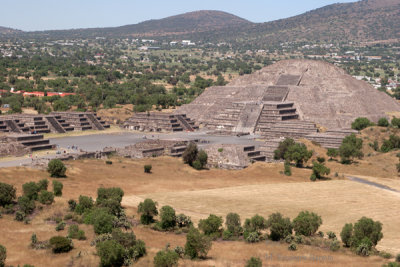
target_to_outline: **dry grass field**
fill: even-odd
[[[281,164],[257,163],[244,170],[232,171],[215,169],[202,171],[197,171],[183,164],[180,160],[166,157],[138,160],[112,158],[113,164],[108,166],[104,160],[80,160],[67,162],[67,178],[60,180],[64,183],[63,196],[56,199],[55,203],[34,214],[31,223],[27,225],[13,220],[13,216],[4,215],[1,220],[0,243],[6,246],[8,251],[7,264],[14,265],[32,264],[36,266],[97,266],[99,260],[90,244],[94,236],[92,227],[83,225],[88,241],[74,241],[75,248],[67,254],[55,255],[49,250],[34,250],[29,247],[31,234],[36,233],[39,240],[45,240],[57,234],[66,235],[68,231],[55,232],[55,224],[44,220],[55,215],[63,216],[68,212],[67,201],[72,198],[76,199],[81,195],[88,195],[96,198],[97,187],[121,187],[125,193],[122,204],[126,209],[128,215],[137,217],[137,204],[145,198],[150,197],[159,202],[159,207],[167,204],[188,215],[196,222],[212,213],[223,216],[230,212],[238,212],[243,220],[257,213],[266,216],[277,211],[293,219],[299,211],[307,209],[321,214],[323,220],[322,231],[334,231],[338,234],[345,222],[354,222],[364,215],[382,221],[384,237],[377,248],[392,252],[399,252],[400,226],[397,222],[400,218],[400,194],[349,181],[340,177],[313,183],[309,181],[310,170],[292,168],[293,175],[289,177],[280,174],[283,168]],[[296,252],[289,251],[286,244],[270,243],[247,244],[243,242],[214,241],[208,259],[203,261],[180,260],[180,266],[244,266],[246,260],[253,256],[261,257],[266,266],[380,266],[388,261],[378,256],[365,258],[357,256],[347,251],[331,252],[331,250],[301,245]],[[153,256],[169,242],[173,248],[177,245],[183,246],[185,242],[185,235],[158,232],[142,226],[132,228],[137,237],[144,240],[148,249],[148,255],[138,261],[135,266],[152,266]],[[18,167],[14,168],[0,169],[0,181],[16,185],[17,195],[21,194],[22,184],[29,181],[38,181],[44,178],[52,180],[45,171]],[[400,187],[398,179],[368,178],[377,181],[383,180],[394,187]],[[152,174],[145,174],[142,166],[146,164],[153,164]],[[312,257],[325,257],[323,261],[314,261]],[[293,256],[307,257],[307,259],[295,260]],[[369,166],[360,161],[360,168]],[[337,163],[332,162],[333,173]],[[266,259],[267,254],[272,256]]]

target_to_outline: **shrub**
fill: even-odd
[[[204,235],[200,233],[201,232],[197,229],[193,227],[192,226],[189,230],[188,234],[186,235],[185,254],[186,255],[192,259],[202,257],[206,257],[210,249],[212,244],[210,239]]]
[[[41,180],[37,183],[38,189],[38,191],[45,190],[47,190],[48,186],[48,181],[47,179],[43,179]]]
[[[106,267],[107,266],[122,266],[124,263],[125,250],[123,246],[116,241],[114,240],[107,240],[102,242],[101,242],[96,245],[97,254],[99,255],[100,259],[100,266]]]
[[[312,173],[313,176],[314,174],[315,178],[320,179],[324,176],[330,174],[330,169],[326,167],[326,166],[321,163],[315,162],[314,160],[313,164]],[[312,178],[311,180],[313,180]]]
[[[338,156],[338,150],[333,148],[328,148],[327,152],[327,156],[331,157],[330,158],[331,161],[333,157],[334,158]]]
[[[225,240],[230,240],[234,237],[233,233],[228,230],[224,230],[222,234],[222,239]]]
[[[108,160],[107,159],[105,163],[108,165],[112,165],[114,163],[112,161]]]
[[[260,234],[257,232],[251,232],[249,233],[245,236],[245,240],[250,243],[255,243],[260,241]]]
[[[157,253],[154,258],[153,262],[155,267],[170,267],[177,266],[179,258],[179,256],[175,251],[169,250],[164,250],[157,252]]]
[[[287,236],[292,234],[292,225],[289,218],[285,218],[279,213],[274,213],[269,216],[269,218],[267,222],[267,227],[270,228],[270,239],[274,241],[278,241],[286,237]]]
[[[176,220],[178,227],[182,228],[183,227],[187,227],[192,225],[192,222],[190,217],[183,214],[180,214],[176,216]]]
[[[207,164],[208,160],[208,156],[207,154],[204,150],[200,150],[197,155],[197,159],[199,162],[201,166],[201,168],[204,168]]]
[[[324,237],[324,233],[321,231],[319,231],[318,234],[319,237],[323,238]]]
[[[109,213],[113,214],[114,215],[119,216],[122,210],[121,203],[124,193],[122,189],[117,187],[113,188],[98,188],[97,195],[96,204],[98,207],[102,207],[108,209]]]
[[[370,251],[372,247],[372,242],[367,238],[365,238],[361,240],[361,242],[357,245],[356,252],[357,254],[363,256],[368,256],[370,255]]]
[[[176,247],[175,247],[174,251],[180,256],[178,257],[183,257],[184,253],[184,248],[183,248],[179,246],[178,246]]]
[[[327,234],[328,238],[331,239],[336,239],[336,234],[334,232],[330,231],[328,231]]]
[[[388,122],[387,118],[383,117],[384,118],[380,118],[378,121],[378,126],[383,127],[388,127],[389,125],[389,120]]]
[[[70,211],[75,211],[77,204],[75,200],[71,199],[68,201],[68,204]]]
[[[53,192],[55,196],[62,196],[62,194],[63,184],[60,182],[55,180],[52,182],[53,186]]]
[[[290,162],[294,161],[297,167],[302,167],[304,163],[305,163],[312,157],[313,151],[309,151],[305,145],[306,144],[302,144],[296,143],[295,144],[288,147],[286,152],[284,155],[284,159]]]
[[[351,240],[353,233],[353,225],[350,223],[344,225],[340,234],[342,242],[343,242],[346,247],[350,247],[351,245]]]
[[[398,118],[394,117],[391,121],[391,125],[396,128],[400,128],[400,118]]]
[[[374,221],[371,219],[366,217],[362,217],[357,223],[355,223],[353,231],[353,236],[352,238],[355,246],[359,246],[363,241],[366,238],[370,240],[375,247],[379,241],[380,240],[381,240],[383,236],[382,231],[382,224],[378,221]]]
[[[370,126],[373,126],[373,123],[368,119],[364,117],[358,117],[351,125],[352,129],[358,130],[362,130]]]
[[[145,199],[144,202],[140,202],[138,206],[138,212],[141,213],[141,217],[140,219],[141,223],[147,225],[153,222],[154,221],[153,217],[159,214],[158,213],[156,206],[158,204],[151,199]]]
[[[261,216],[257,214],[256,215],[249,219],[246,219],[244,223],[244,231],[249,232],[259,232],[259,231],[267,228],[266,220]]]
[[[18,198],[18,203],[20,210],[21,211],[26,214],[28,214],[32,213],[36,206],[35,205],[35,201],[30,199],[26,196],[22,196]]]
[[[80,230],[78,225],[71,225],[68,230],[68,237],[72,239],[85,240],[86,240],[85,233],[83,230]]]
[[[50,173],[51,177],[56,177],[60,178],[62,177],[66,177],[66,175],[65,174],[67,169],[62,161],[58,159],[53,159],[49,161],[47,171]]]
[[[91,221],[89,221],[93,224],[94,228],[94,233],[99,234],[111,233],[113,228],[114,217],[105,210],[98,208],[100,209],[95,209],[91,211],[90,210],[91,216]]]
[[[61,231],[65,229],[66,223],[62,221],[60,223],[59,222],[55,228],[56,231]]]
[[[222,217],[219,217],[213,214],[212,214],[206,219],[201,219],[199,222],[199,229],[203,231],[205,235],[212,235],[218,233],[219,233],[223,230],[221,229],[223,221]]]
[[[4,206],[3,207],[12,203],[16,198],[16,188],[11,185],[5,183],[1,183],[0,181],[0,206]]]
[[[151,173],[152,165],[144,165],[144,172],[147,173]]]
[[[54,194],[51,192],[44,190],[42,190],[39,195],[38,197],[38,201],[42,204],[50,205],[51,204],[54,202]]]
[[[284,174],[287,176],[291,176],[292,174],[290,164],[288,161],[285,161],[284,166]]]
[[[24,212],[20,211],[17,211],[15,214],[15,219],[16,221],[20,221],[20,222],[24,220],[26,216]]]
[[[338,251],[340,248],[340,242],[337,240],[333,240],[330,245],[330,250],[333,251]]]
[[[195,161],[197,157],[198,151],[197,145],[195,143],[191,142],[187,147],[183,153],[182,156],[183,160],[185,164],[189,164],[191,167],[194,161]]]
[[[61,253],[68,252],[73,249],[73,245],[71,240],[65,237],[59,236],[55,236],[51,238],[50,239],[50,245],[52,249],[53,253]]]
[[[1,267],[5,266],[5,262],[7,254],[6,248],[2,245],[0,243],[0,267]]]
[[[256,257],[251,257],[246,263],[245,267],[262,267],[262,262],[260,258]]]
[[[291,243],[288,247],[288,249],[292,251],[296,251],[297,249],[297,245],[295,243]]]
[[[319,227],[322,223],[322,221],[321,217],[316,214],[312,212],[311,213],[307,211],[301,211],[297,217],[293,220],[293,227],[297,235],[311,236],[311,235],[315,234]]]
[[[397,262],[400,262],[400,254],[397,254],[395,258],[396,263]]]
[[[23,195],[27,197],[31,200],[37,200],[38,196],[39,189],[37,184],[34,182],[30,182],[23,184]]]
[[[79,203],[80,204],[76,205],[75,212],[79,214],[83,214],[84,212],[93,208],[94,204],[93,200],[91,197],[85,196],[80,195],[79,198]]]
[[[33,245],[37,244],[38,241],[37,236],[34,232],[31,236],[31,244]]]
[[[201,162],[199,160],[195,160],[194,162],[193,160],[192,167],[197,170],[201,170],[202,168]]]
[[[357,138],[355,134],[351,134],[350,136],[346,136],[342,141],[342,143],[340,147],[339,148],[339,154],[341,158],[342,163],[348,163],[351,159],[356,158],[362,158],[363,154],[361,150],[363,141],[359,138]]]
[[[380,151],[384,153],[386,153],[393,149],[392,143],[388,140],[384,140],[381,146]]]
[[[169,229],[175,227],[176,223],[176,218],[175,211],[172,207],[168,206],[164,206],[160,209],[160,213],[161,225],[162,229]]]
[[[243,230],[241,226],[240,216],[236,213],[229,213],[226,217],[225,224],[228,232],[229,231],[232,235],[236,236],[239,236]]]
[[[325,162],[327,160],[323,157],[317,157],[317,161],[321,164]]]
[[[287,151],[289,147],[295,144],[295,142],[294,140],[290,138],[286,138],[285,140],[279,143],[278,147],[274,152],[274,158],[275,160],[284,159],[284,156]]]
[[[296,235],[294,238],[294,242],[298,244],[302,244],[303,242],[303,236],[301,235]]]

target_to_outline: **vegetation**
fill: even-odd
[[[371,126],[375,125],[368,119],[364,117],[358,117],[351,125],[352,129],[359,130],[359,131],[364,129],[370,126]]]
[[[283,159],[287,162],[289,163],[294,161],[297,167],[302,167],[304,163],[306,163],[312,156],[313,152],[308,150],[304,144],[296,143],[295,143],[293,139],[287,138],[285,140],[279,143],[278,149],[274,151],[274,157],[276,160]]]
[[[355,134],[351,134],[351,135],[344,138],[341,145],[339,149],[339,154],[341,158],[341,162],[345,164],[349,163],[355,158],[362,158],[363,156],[362,150],[361,152],[363,142],[361,138],[357,138]]]
[[[210,239],[206,236],[202,234],[201,234],[199,230],[193,227],[192,226],[186,236],[185,252],[185,256],[186,255],[192,259],[199,258],[203,258],[207,256],[208,252],[211,248],[212,244]]]
[[[158,251],[154,258],[154,266],[157,267],[170,267],[177,266],[179,258],[179,254],[172,250],[167,249],[165,250]]]
[[[219,217],[211,213],[207,219],[201,219],[199,222],[199,229],[203,231],[205,235],[216,237],[221,235],[222,229],[221,229],[223,221],[222,217]]]
[[[161,222],[160,220],[161,228],[165,230],[170,229],[175,227],[176,223],[176,218],[175,211],[172,207],[168,206],[163,206],[160,210],[160,214]]]
[[[7,256],[7,252],[5,247],[4,246],[0,244],[0,267],[4,267],[5,265],[5,261]]]
[[[147,173],[151,173],[152,165],[144,165],[144,172]]]
[[[50,205],[51,204],[54,202],[54,194],[51,192],[45,190],[41,190],[39,195],[38,197],[38,201],[42,204]]]
[[[60,182],[55,180],[54,179],[52,183],[53,185],[53,192],[55,196],[62,196],[62,194],[63,184]]]
[[[68,238],[82,240],[86,240],[85,232],[84,231],[79,229],[79,226],[74,224],[75,225],[71,225],[68,230]]]
[[[389,120],[388,122],[387,118],[383,117],[384,118],[380,118],[378,121],[378,126],[383,127],[388,127],[389,125]]]
[[[279,213],[274,213],[269,216],[269,217],[266,223],[267,227],[270,229],[270,233],[269,238],[274,241],[279,241],[292,234],[292,224],[289,218],[285,218]]]
[[[319,216],[315,213],[307,211],[301,211],[295,219],[293,219],[293,229],[295,230],[296,234],[296,235],[300,235],[309,236],[314,235],[317,231],[319,227],[322,223],[322,220],[320,216]]]
[[[230,232],[228,234],[228,235],[237,237],[240,236],[243,230],[242,226],[241,225],[240,216],[236,213],[230,213],[228,214],[227,214],[225,222],[226,227],[226,231]]]
[[[323,163],[319,163],[314,161],[313,163],[312,172],[310,179],[313,181],[314,181],[317,179],[321,179],[323,176],[331,174],[330,173],[330,169],[326,167]]]
[[[48,165],[48,169],[47,169],[51,176],[52,177],[58,177],[56,178],[66,177],[66,175],[65,174],[67,169],[62,161],[58,159],[53,159],[49,161]]]
[[[182,155],[184,163],[188,164],[189,165],[198,170],[199,170],[203,169],[206,165],[207,164],[208,156],[206,152],[202,150],[199,151],[196,144],[191,142],[187,147]]]
[[[151,199],[145,199],[144,202],[140,202],[138,206],[138,212],[142,214],[141,215],[140,220],[142,224],[149,224],[153,222],[154,222],[154,216],[158,215],[158,211],[156,205],[157,207],[157,202],[155,202]]]
[[[64,253],[68,252],[73,249],[73,245],[71,240],[65,237],[59,236],[55,236],[51,238],[50,239],[50,245],[52,249],[53,253]]]
[[[16,190],[14,186],[5,183],[1,183],[0,181],[0,206],[3,206],[11,204],[16,198]]]
[[[262,267],[262,262],[260,258],[252,257],[246,262],[246,263],[245,267]]]

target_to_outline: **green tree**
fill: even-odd
[[[353,225],[350,223],[344,225],[340,234],[342,242],[343,242],[346,247],[350,247],[351,246],[353,231]]]
[[[48,163],[48,167],[47,171],[50,173],[51,177],[66,177],[66,175],[65,174],[67,169],[66,168],[62,161],[58,159],[53,159]]]
[[[344,138],[341,145],[339,149],[339,154],[341,158],[342,163],[347,163],[354,158],[362,158],[363,154],[361,150],[362,148],[363,141],[361,138],[357,138],[355,134],[351,134],[351,135]]]
[[[197,159],[200,163],[201,164],[201,168],[203,168],[207,165],[208,157],[207,153],[203,150],[200,150],[197,155]]]
[[[188,234],[186,235],[185,254],[186,255],[192,259],[199,258],[203,258],[207,256],[208,252],[211,248],[212,244],[210,239],[206,236],[202,234],[201,234],[199,230],[193,227],[192,226],[189,230]]]
[[[217,216],[211,213],[207,219],[201,219],[199,222],[199,229],[203,231],[205,233],[203,234],[209,235],[220,234],[223,221],[222,217]]]
[[[297,167],[302,167],[304,163],[305,163],[312,157],[313,151],[311,151],[307,150],[307,147],[303,144],[295,143],[297,144],[292,145],[288,147],[286,152],[284,155],[284,159],[290,162],[294,161]]]
[[[55,196],[62,196],[62,194],[63,184],[60,182],[55,180],[54,179],[52,183],[53,185],[53,192]]]
[[[373,126],[373,124],[368,118],[362,117],[358,117],[351,125],[352,129],[358,130],[362,130],[370,126]]]
[[[61,236],[55,236],[51,238],[50,238],[49,242],[52,249],[53,253],[64,253],[68,252],[73,249],[73,245],[71,240],[65,237]]]
[[[262,267],[262,262],[260,258],[255,257],[251,257],[246,263],[245,267]]]
[[[192,166],[194,161],[196,160],[198,152],[198,149],[196,144],[191,142],[187,147],[183,153],[182,157],[184,162],[185,163],[190,165],[191,166]]]
[[[2,245],[0,243],[0,267],[4,267],[5,265],[5,261],[7,256],[7,252],[6,248]]]
[[[327,156],[331,158],[328,160],[332,160],[332,158],[334,158],[338,156],[338,150],[333,148],[328,148],[327,152]]]
[[[34,182],[29,182],[24,184],[23,185],[23,192],[24,196],[28,197],[31,200],[37,200],[38,196],[39,189],[38,185]]]
[[[171,267],[176,266],[178,265],[179,255],[174,251],[170,250],[166,249],[168,250],[162,250],[158,252],[157,253],[154,258],[153,262],[155,267]]]
[[[383,117],[384,118],[380,118],[378,121],[378,126],[383,127],[388,127],[389,125],[389,120],[388,122],[387,118]]]
[[[106,241],[98,243],[96,246],[97,254],[99,255],[100,259],[100,266],[104,267],[108,267],[111,266],[116,267],[123,266],[124,262],[125,250],[123,246],[116,241],[114,240],[106,240]]]
[[[45,190],[47,190],[48,186],[48,181],[47,179],[43,179],[41,180],[37,183],[38,189],[38,191]]]
[[[0,206],[4,206],[10,204],[15,200],[16,196],[16,190],[14,186],[5,183],[1,183],[0,181]]]
[[[103,234],[110,233],[112,232],[114,219],[115,217],[108,213],[103,209],[96,209],[91,212],[95,213],[93,215],[93,220],[94,232],[97,234]]]
[[[297,236],[298,235],[310,236],[314,234],[315,234],[319,227],[322,223],[322,220],[320,216],[319,216],[315,213],[307,211],[301,211],[298,215],[293,221],[293,228],[295,231]]]
[[[32,199],[30,199],[26,196],[22,196],[18,198],[18,204],[20,209],[23,213],[28,214],[32,213],[35,208],[36,208],[35,201]]]
[[[395,128],[400,128],[400,118],[393,117],[393,119],[391,121],[391,125]]]
[[[227,229],[231,234],[235,236],[239,236],[241,234],[242,230],[240,218],[239,214],[235,213],[228,213],[226,217],[225,224]]]
[[[314,161],[313,164],[312,173],[310,178],[313,182],[314,181],[317,179],[321,179],[323,176],[328,175],[329,175],[330,171],[331,170],[324,165],[325,164],[319,163]]]
[[[371,218],[363,217],[356,223],[355,224],[353,229],[353,233],[352,242],[353,240],[355,246],[359,246],[365,238],[369,239],[375,247],[379,241],[383,238],[382,229],[382,224],[378,221],[373,221]]]
[[[91,197],[85,196],[80,195],[78,205],[77,204],[74,211],[79,214],[82,214],[88,210],[92,209],[94,205],[93,199]]]
[[[50,205],[51,204],[54,202],[54,194],[51,192],[45,190],[41,190],[39,195],[38,197],[38,201],[42,204]]]
[[[275,160],[284,159],[284,155],[285,155],[289,147],[290,147],[296,144],[294,140],[290,138],[286,138],[285,140],[280,142],[277,149],[274,152],[274,158]]]
[[[175,211],[172,207],[168,206],[163,206],[160,210],[161,225],[162,229],[169,229],[175,227],[176,223],[176,216]]]
[[[145,199],[144,202],[140,202],[138,206],[138,212],[141,213],[141,217],[140,220],[142,224],[149,224],[153,222],[155,222],[154,221],[153,217],[157,215],[158,215],[158,211],[156,205],[157,207],[157,202],[155,202],[151,199]]]
[[[286,237],[287,236],[292,234],[292,224],[289,218],[285,218],[279,213],[274,213],[269,216],[269,217],[267,221],[267,227],[270,228],[270,239],[274,241],[278,241]]]

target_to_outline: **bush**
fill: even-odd
[[[285,161],[284,166],[284,174],[287,176],[291,176],[292,174],[290,164],[288,161]]]
[[[315,178],[320,179],[324,176],[330,174],[330,169],[326,167],[326,166],[321,163],[315,162],[314,160],[313,164],[312,173],[313,176],[314,174]],[[312,178],[311,180],[313,180]]]
[[[368,238],[364,238],[357,246],[356,251],[357,254],[361,256],[368,256],[370,255],[370,251],[372,247],[372,243]]]
[[[34,182],[30,182],[23,184],[23,195],[27,197],[31,200],[37,200],[38,196],[39,189],[38,185]]]
[[[105,163],[108,165],[112,165],[114,163],[112,161],[108,160],[107,159]]]
[[[188,227],[192,225],[192,222],[190,217],[183,214],[180,214],[176,216],[176,221],[179,228]]]
[[[192,167],[197,170],[201,170],[203,168],[201,162],[199,160],[195,160],[194,162],[193,160]]]
[[[60,182],[55,180],[52,182],[53,186],[53,192],[55,196],[62,196],[62,194],[63,184]]]
[[[7,254],[6,248],[2,245],[0,243],[0,267],[1,267],[5,266],[5,262]]]
[[[82,230],[80,230],[78,225],[71,225],[68,230],[68,238],[82,240],[86,240],[85,232]]]
[[[363,156],[362,150],[361,152],[363,142],[361,138],[357,138],[355,134],[351,134],[350,136],[346,136],[342,141],[342,143],[340,147],[339,148],[339,154],[341,158],[342,163],[348,163],[351,159],[356,158],[362,158]]]
[[[213,235],[221,232],[222,231],[221,227],[222,227],[223,220],[222,217],[219,217],[213,214],[212,214],[206,219],[201,219],[199,222],[199,226],[198,224],[199,229],[203,231],[205,235]]]
[[[229,213],[226,217],[225,224],[228,232],[229,232],[234,236],[239,236],[243,230],[241,226],[240,216],[236,213]]]
[[[170,267],[177,266],[179,258],[179,256],[175,251],[169,250],[164,250],[157,252],[157,253],[154,258],[154,266],[157,267]]]
[[[112,232],[114,219],[115,217],[108,213],[107,212],[106,210],[102,209],[98,208],[100,209],[95,209],[90,212],[92,216],[91,217],[91,221],[94,227],[94,232],[97,234],[101,234],[110,233]]]
[[[256,257],[251,257],[246,263],[245,267],[262,267],[262,262],[260,258]]]
[[[295,243],[291,243],[288,247],[288,249],[292,251],[296,251],[297,249],[297,245]]]
[[[174,251],[180,256],[178,257],[183,257],[184,253],[184,249],[182,247],[178,246],[176,247],[175,247]]]
[[[309,151],[305,145],[306,144],[302,144],[296,143],[295,144],[288,147],[286,152],[284,155],[284,159],[287,161],[292,162],[294,161],[297,167],[302,167],[304,163],[305,163],[312,157],[313,151]]]
[[[85,196],[80,195],[79,198],[79,203],[80,204],[76,205],[75,212],[79,214],[82,214],[88,210],[92,209],[94,205],[93,199],[91,197]]]
[[[312,212],[311,213],[307,211],[301,211],[297,217],[293,220],[293,227],[297,235],[311,236],[311,235],[315,234],[319,227],[322,223],[322,221],[321,217],[316,214]]]
[[[383,117],[384,118],[380,118],[378,121],[378,126],[383,127],[388,127],[389,125],[389,120],[388,122],[387,118]]]
[[[275,213],[270,215],[268,220],[267,223],[267,227],[270,228],[270,239],[274,241],[278,241],[286,237],[287,236],[292,234],[292,225],[289,218],[285,218],[279,213]]]
[[[68,201],[68,204],[70,211],[75,211],[77,204],[75,200],[71,199]]]
[[[202,234],[201,234],[199,230],[193,227],[192,226],[189,230],[188,234],[186,235],[185,254],[186,255],[192,259],[202,257],[206,257],[208,253],[208,252],[211,248],[212,244],[210,239]]]
[[[285,140],[279,143],[278,147],[274,152],[274,158],[275,160],[284,159],[284,156],[287,151],[289,147],[295,144],[295,142],[294,140],[290,138],[286,138]]]
[[[59,236],[55,236],[51,238],[50,239],[50,245],[52,249],[53,253],[63,253],[68,252],[73,249],[73,245],[71,240],[65,237]]]
[[[334,232],[330,231],[328,231],[327,234],[328,238],[331,239],[336,239],[336,234]]]
[[[251,232],[259,232],[259,231],[267,228],[266,220],[261,216],[257,214],[256,215],[249,219],[246,219],[244,223],[244,231]]]
[[[359,117],[351,124],[351,128],[357,130],[362,130],[370,126],[373,126],[373,123],[368,119],[364,117]]]
[[[338,251],[340,248],[340,242],[337,240],[333,240],[330,245],[330,250],[333,251]]]
[[[392,150],[393,148],[392,143],[388,140],[384,140],[381,146],[380,151],[384,153],[386,153]]]
[[[60,223],[59,222],[55,228],[56,231],[61,231],[65,229],[66,223],[62,221]]]
[[[30,199],[26,196],[22,196],[18,198],[18,203],[20,211],[21,211],[26,214],[28,214],[32,213],[36,206],[35,203],[35,201]]]
[[[124,262],[125,250],[123,246],[116,241],[114,240],[107,240],[97,244],[96,247],[97,253],[100,258],[100,266],[106,267],[109,266],[123,266]]]
[[[54,194],[51,192],[44,190],[42,190],[39,195],[38,200],[41,204],[51,205],[54,201]]]
[[[11,185],[5,183],[1,183],[0,181],[0,206],[4,206],[3,207],[12,203],[16,198],[16,188]]]
[[[138,212],[141,213],[141,217],[140,219],[141,223],[147,225],[153,222],[155,222],[154,221],[153,217],[159,214],[158,213],[156,206],[158,204],[151,199],[145,199],[144,202],[140,202],[138,206]]]
[[[108,209],[109,213],[114,215],[119,216],[122,210],[121,203],[124,193],[122,189],[118,187],[114,188],[99,188],[97,192],[96,206],[101,207]]]
[[[323,157],[317,157],[317,161],[321,164],[322,164],[327,160]]]
[[[340,234],[342,242],[343,242],[346,247],[350,247],[351,245],[351,241],[353,233],[353,225],[350,223],[344,225]]]
[[[197,157],[198,151],[197,145],[195,143],[191,142],[187,147],[183,153],[182,156],[183,160],[185,164],[189,164],[191,167],[194,161],[195,161]]]
[[[331,161],[333,157],[334,158],[338,156],[338,150],[333,148],[328,148],[327,152],[327,156],[331,157],[330,158]]]
[[[166,230],[167,229],[174,228],[176,224],[176,218],[175,211],[172,207],[168,206],[164,206],[160,209],[160,213],[161,225],[162,229]]]
[[[24,220],[26,217],[25,213],[21,211],[17,211],[15,214],[15,219],[16,221],[20,221],[20,222]]]
[[[400,262],[400,254],[397,254],[395,258],[396,263],[397,262]]]
[[[394,117],[391,121],[391,125],[396,128],[400,128],[400,118],[398,118]]]
[[[38,189],[38,191],[45,190],[47,190],[48,186],[48,181],[47,179],[43,179],[41,180],[37,183]]]
[[[66,175],[65,174],[67,169],[62,161],[58,159],[52,159],[48,164],[48,166],[47,171],[50,173],[51,177],[56,177],[60,178],[62,177],[66,177]]]
[[[201,166],[201,168],[204,168],[207,164],[208,160],[208,156],[207,154],[204,150],[200,150],[197,155],[197,159],[199,162]]]
[[[378,242],[382,239],[383,236],[382,231],[382,224],[378,221],[374,221],[371,219],[366,217],[362,217],[354,226],[352,240],[353,238],[354,246],[358,247],[365,239],[366,238],[371,241],[373,246],[376,246]]]
[[[152,165],[144,165],[144,172],[147,173],[151,173]]]
[[[250,232],[245,236],[245,240],[249,243],[256,243],[260,241],[260,234],[257,232]]]

